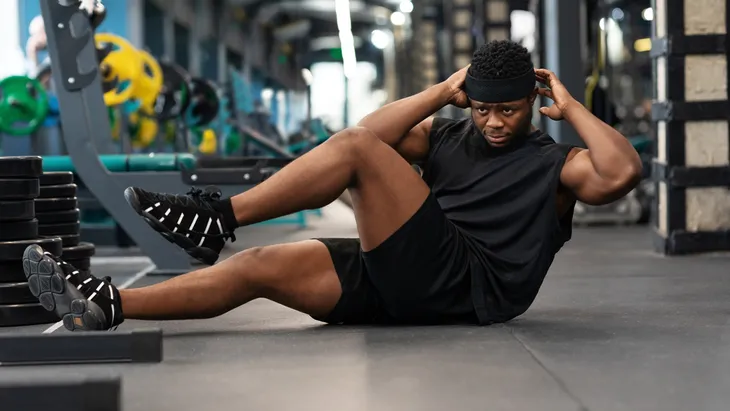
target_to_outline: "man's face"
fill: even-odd
[[[486,140],[491,146],[498,147],[503,147],[507,145],[516,137],[522,137],[529,133],[531,128],[532,107],[537,93],[533,92],[530,96],[513,102],[495,103],[483,103],[471,100],[472,117],[474,122],[482,133]]]

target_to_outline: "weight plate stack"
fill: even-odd
[[[51,312],[46,311],[31,293],[23,269],[22,254],[29,245],[38,244],[53,255],[62,255],[62,242],[60,238],[46,238],[39,235],[39,222],[36,217],[36,205],[35,201],[40,194],[40,179],[42,175],[42,157],[0,157],[0,326],[20,326],[55,322],[59,319]]]
[[[36,217],[35,199],[40,195],[40,180],[43,160],[39,157],[0,157],[0,326],[20,326],[51,323],[59,320],[55,314],[44,309],[30,291],[23,269],[22,260],[23,253],[28,246],[35,244],[42,246],[45,250],[55,255],[62,254],[62,242],[60,238],[44,238],[39,235],[39,222]]]
[[[71,247],[79,244],[80,230],[80,213],[77,200],[78,188],[74,181],[73,172],[50,172],[43,174],[40,178],[40,185],[39,196],[36,200],[36,216],[39,222],[39,236],[60,237],[63,243],[63,247]]]

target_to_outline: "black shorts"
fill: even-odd
[[[457,229],[445,216],[436,199],[431,194],[416,213],[399,229],[375,249],[367,252],[362,251],[359,239],[337,238],[317,239],[327,246],[342,286],[342,296],[334,309],[327,317],[317,319],[332,324],[478,324],[472,299],[468,252],[462,236]]]

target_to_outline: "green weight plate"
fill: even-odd
[[[84,242],[76,246],[72,247],[63,247],[61,258],[65,260],[79,260],[87,258],[91,258],[95,253],[95,248],[94,244]]]
[[[36,178],[29,178],[27,179],[0,179],[0,200],[23,200],[34,199],[38,197],[40,189],[39,180]]]
[[[39,224],[43,225],[75,222],[80,219],[80,212],[78,208],[73,210],[59,211],[55,212],[37,213],[34,215],[39,222]]]
[[[33,219],[35,215],[35,205],[34,200],[23,200],[21,201],[0,201],[0,223],[12,221],[24,221]]]
[[[86,270],[86,271],[90,270],[91,266],[91,259],[89,258],[83,258],[85,259],[69,260],[65,260],[65,261],[76,269],[79,270]]]
[[[73,210],[78,208],[78,202],[77,198],[50,198],[46,199],[35,199],[35,207],[36,213],[40,213],[62,211]]]
[[[166,62],[160,62],[163,78],[163,85],[157,97],[155,105],[155,117],[160,121],[166,121],[180,117],[187,109],[190,103],[190,91],[189,87],[190,77],[188,73],[180,67],[174,64]]]
[[[55,314],[44,309],[38,302],[34,304],[24,304],[0,305],[0,327],[23,326],[54,323],[60,320]]]
[[[54,236],[58,235],[62,236],[67,235],[78,235],[80,230],[80,224],[77,220],[76,222],[55,224],[46,224],[38,226],[38,233],[43,236]]]
[[[32,134],[40,128],[48,113],[49,107],[47,94],[40,82],[25,76],[11,76],[0,80],[0,131],[11,135],[26,136]]]
[[[45,238],[39,238],[30,240],[8,241],[4,241],[0,242],[0,267],[2,267],[2,262],[15,261],[21,261],[23,253],[28,246],[36,244],[40,246],[53,255],[60,256],[62,252],[62,242],[60,238],[54,237],[49,237]],[[7,282],[7,281],[0,279],[0,282]]]
[[[0,261],[0,283],[15,283],[26,282],[27,280],[23,269],[22,260],[19,260],[3,262],[4,261]]]
[[[39,178],[41,186],[54,186],[59,185],[74,184],[74,176],[72,172],[44,172]]]
[[[62,241],[63,246],[64,248],[78,246],[80,241],[80,235],[78,234],[73,234],[71,235],[58,235],[55,237],[59,237]]]
[[[40,189],[39,198],[71,198],[77,196],[77,186],[74,184],[66,184],[64,185],[57,185],[41,186]]]
[[[39,233],[39,227],[37,218],[32,220],[11,222],[0,223],[0,241],[10,241],[34,239],[38,237]]]
[[[38,178],[42,173],[42,158],[38,156],[21,156],[19,157],[0,157],[0,178]]]
[[[38,299],[31,293],[27,282],[20,282],[18,283],[0,283],[0,305],[25,304],[38,304]]]

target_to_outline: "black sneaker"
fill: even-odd
[[[91,275],[83,279],[73,272],[77,271],[74,267],[47,253],[39,246],[33,245],[26,248],[23,257],[23,267],[31,292],[46,310],[55,312],[68,330],[100,331],[114,329],[123,322],[119,292],[110,282],[109,278],[99,279]]]
[[[77,269],[73,266],[64,261],[50,253],[44,250],[44,255],[54,260],[59,266],[62,270],[65,280],[72,284],[73,286],[78,288],[85,281],[91,276],[88,273]]]
[[[208,265],[213,265],[218,259],[227,239],[235,240],[233,232],[225,227],[224,219],[217,206],[222,193],[215,187],[210,187],[205,190],[193,189],[184,195],[157,193],[150,192],[136,187],[130,187],[125,190],[125,197],[127,201],[139,215],[143,217],[148,224],[168,240],[182,248],[192,257]]]

